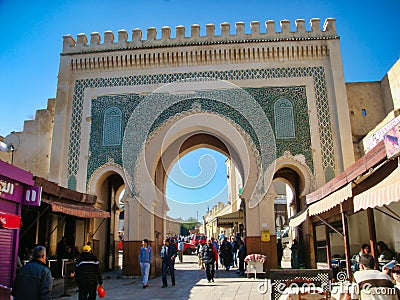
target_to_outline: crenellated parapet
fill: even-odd
[[[314,40],[333,39],[337,38],[336,25],[336,20],[333,18],[326,19],[322,29],[319,18],[310,19],[310,31],[306,30],[305,19],[297,19],[295,22],[295,31],[291,31],[291,25],[289,20],[284,20],[280,21],[280,26],[276,26],[275,21],[269,20],[265,22],[265,32],[261,33],[260,22],[254,21],[250,23],[251,30],[250,34],[245,32],[245,23],[239,21],[235,25],[235,33],[231,35],[231,26],[228,22],[220,24],[221,32],[220,36],[215,34],[215,24],[206,24],[206,35],[200,36],[200,25],[196,24],[192,25],[189,33],[184,26],[177,26],[175,30],[175,37],[171,37],[171,28],[167,26],[161,28],[161,38],[157,39],[157,29],[153,27],[147,29],[147,39],[142,39],[142,30],[137,28],[132,30],[131,35],[125,30],[119,30],[116,37],[112,31],[104,31],[103,42],[100,34],[96,32],[90,34],[90,39],[83,33],[77,35],[77,40],[70,35],[64,36],[63,47],[62,54],[85,53],[89,53],[105,51],[165,47],[199,45],[227,44],[238,43],[245,43],[264,42]]]

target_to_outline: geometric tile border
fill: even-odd
[[[81,128],[84,92],[86,88],[118,87],[125,86],[131,86],[151,84],[164,84],[194,78],[212,78],[229,81],[236,80],[282,78],[311,77],[313,78],[317,112],[319,132],[322,156],[322,165],[324,170],[336,170],[331,122],[327,92],[325,73],[323,65],[318,67],[269,68],[265,69],[231,70],[223,71],[212,71],[181,73],[144,75],[109,78],[100,78],[76,80],[74,90],[72,109],[72,114],[68,156],[68,178],[77,174],[79,167],[79,163],[81,136]]]

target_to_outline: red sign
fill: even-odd
[[[16,229],[20,228],[21,222],[20,217],[16,215],[2,212],[0,212],[0,228],[11,229]]]

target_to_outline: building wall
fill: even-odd
[[[48,135],[42,135],[47,151],[35,149],[43,158],[50,152],[45,164],[30,166],[29,162],[20,160],[36,173],[49,173],[45,178],[81,192],[86,192],[93,176],[105,165],[115,164],[121,167],[121,147],[99,151],[94,142],[101,141],[102,114],[97,117],[96,113],[127,96],[133,102],[144,98],[166,84],[194,77],[218,78],[242,88],[254,98],[269,118],[272,130],[276,129],[272,103],[282,98],[289,98],[295,108],[297,138],[277,139],[276,144],[278,157],[285,158],[285,152],[301,159],[301,163],[313,173],[306,176],[308,181],[315,181],[312,188],[320,186],[354,162],[350,124],[339,42],[334,19],[327,19],[322,29],[319,19],[311,19],[311,31],[306,30],[304,20],[296,20],[296,32],[291,32],[289,20],[280,21],[280,28],[275,28],[275,22],[267,21],[265,30],[260,30],[260,22],[251,22],[251,34],[245,34],[243,22],[236,23],[236,34],[230,34],[230,24],[221,24],[222,36],[215,36],[215,25],[207,25],[205,36],[200,36],[200,27],[192,25],[190,37],[185,35],[185,27],[176,27],[176,38],[171,38],[171,30],[163,26],[161,39],[156,39],[156,30],[152,28],[147,29],[147,40],[142,40],[140,30],[134,29],[130,41],[127,31],[119,31],[117,41],[112,32],[105,32],[102,44],[100,34],[92,33],[89,42],[86,35],[80,33],[76,40],[70,36],[65,36],[61,55],[56,98],[53,108],[54,131]],[[196,125],[196,119],[215,117],[207,129],[209,133],[217,132],[236,150],[241,161],[244,186],[242,197],[245,202],[250,200],[260,162],[256,158],[257,140],[248,125],[236,114],[232,114],[220,105],[213,105],[203,99],[189,104],[193,107],[182,111],[174,110],[166,111],[165,115],[171,114],[170,118],[160,119],[146,145],[146,163],[154,173],[149,174],[144,165],[139,165],[135,171],[139,175],[133,186],[132,191],[136,198],[129,199],[128,241],[139,241],[143,237],[155,237],[153,220],[149,215],[165,216],[168,208],[162,195],[149,183],[162,172],[155,163],[160,156],[159,150],[164,131],[177,123],[173,117],[182,115],[188,112],[193,114],[188,128],[194,132],[205,128]],[[254,237],[261,236],[261,224],[274,224],[273,209],[273,201],[263,201],[259,205],[248,210],[248,235]],[[149,105],[146,117],[153,118],[157,107]],[[102,229],[97,234],[98,241],[107,231]],[[33,134],[27,132],[27,143],[33,140]],[[218,120],[217,116],[228,117],[232,121]],[[101,156],[97,166],[92,160]],[[238,95],[232,94],[232,104]],[[276,249],[270,245],[262,249]],[[164,235],[167,227],[164,223]]]
[[[358,82],[356,83],[347,83],[346,86],[352,132],[354,138],[358,141],[362,138],[380,122],[385,117],[387,113],[384,106],[382,105],[383,99],[381,83],[379,82]],[[366,110],[366,115],[363,115],[362,110]]]
[[[17,136],[12,138],[19,140],[19,145],[14,154],[13,164],[19,167],[34,173],[37,176],[42,177],[47,179],[49,171],[53,130],[54,117],[55,99],[49,99],[47,105],[47,109],[36,110],[35,120],[28,120],[24,122],[24,127],[22,132],[17,132],[10,134]]]

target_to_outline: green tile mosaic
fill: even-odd
[[[230,81],[235,80],[303,77],[308,76],[313,78],[321,147],[323,169],[327,170],[328,166],[334,173],[335,167],[335,158],[326,83],[324,68],[320,67],[304,67],[259,69],[216,71],[164,74],[133,76],[113,78],[97,78],[76,80],[74,88],[68,157],[68,172],[67,176],[76,175],[79,169],[79,163],[81,136],[82,111],[85,88],[129,86],[152,84],[163,84],[188,79],[207,77]],[[296,126],[296,137],[293,141],[277,140],[278,154],[288,149],[292,153],[304,153],[310,167],[312,163],[311,155],[306,152],[311,150],[310,142],[306,140],[309,135],[309,127],[300,122],[304,121],[305,115],[298,112],[298,96],[286,98],[293,101]],[[102,129],[93,121],[90,144],[97,134],[97,142],[102,140]],[[272,116],[271,95],[263,95],[264,108],[268,116]],[[247,89],[257,100],[257,93],[262,94],[262,89]],[[108,148],[109,153],[98,159],[104,163],[104,159],[117,154]],[[251,135],[251,130],[247,129],[244,121],[237,120],[237,123]],[[123,125],[127,113],[128,109],[124,106],[120,108],[123,113]],[[92,172],[94,167],[93,163],[89,162],[88,176]],[[132,95],[121,95],[116,97],[121,100],[124,96],[128,98]],[[295,141],[303,136],[306,141],[298,142]],[[307,111],[307,105],[305,101],[302,108]],[[108,104],[107,108],[113,105],[120,107],[116,104]],[[273,118],[270,118],[271,125],[274,125]],[[120,158],[116,157],[115,162],[120,162]],[[173,112],[165,112],[166,116]],[[133,101],[126,101],[127,105]],[[105,119],[103,115],[99,120]],[[305,100],[305,91],[302,87],[304,95]],[[95,149],[90,145],[90,150]],[[280,94],[278,98],[285,96]],[[90,157],[94,156],[90,152]],[[279,89],[288,89],[283,87]],[[136,95],[137,100],[140,97]]]
[[[292,104],[296,127],[295,131],[299,133],[297,138],[286,139],[277,139],[277,156],[282,156],[285,151],[290,151],[293,155],[302,154],[306,157],[306,164],[313,170],[313,163],[312,159],[309,124],[305,87],[279,87],[251,88],[245,89],[259,104],[265,112],[267,117],[270,122],[274,119],[274,103],[284,98]],[[133,111],[138,103],[144,98],[135,94],[127,95],[102,96],[92,100],[92,131],[90,139],[90,153],[89,164],[87,172],[88,180],[98,168],[105,164],[111,159],[115,163],[122,166],[121,150],[121,146],[109,147],[105,147],[101,142],[104,115],[111,107],[118,108],[123,111],[122,128],[125,129],[130,115]],[[155,121],[150,129],[149,136],[153,133],[170,119],[179,114],[191,112],[195,108],[203,112],[211,112],[226,118],[241,128],[244,132],[248,134],[258,151],[260,151],[258,138],[252,127],[244,116],[230,106],[212,99],[202,98],[192,98],[190,99],[183,99],[163,112]],[[230,93],[230,100],[235,96],[235,89]],[[213,91],[210,96],[216,93],[220,93],[220,91]]]

